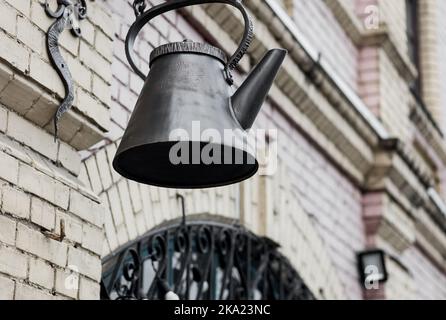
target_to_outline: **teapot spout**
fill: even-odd
[[[250,129],[254,123],[257,116],[264,102],[282,64],[287,54],[287,51],[283,49],[273,49],[268,52],[262,60],[252,71],[244,82],[233,96],[232,99],[232,105],[235,116],[244,130]]]

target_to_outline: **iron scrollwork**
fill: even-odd
[[[134,10],[135,16],[138,17],[142,14],[143,14],[147,6],[145,2],[145,0],[135,0],[132,5]]]
[[[269,239],[258,237],[241,227],[208,221],[190,221],[186,223],[176,223],[156,230],[108,257],[103,262],[103,276],[101,286],[101,298],[115,300],[129,299],[136,300],[161,300],[165,297],[157,284],[157,279],[162,279],[183,300],[313,300],[314,296],[288,261],[278,250],[278,245]]]
[[[75,37],[81,37],[81,31],[79,21],[85,19],[87,15],[87,5],[85,0],[57,0],[57,8],[54,12],[50,7],[48,0],[46,0],[44,4],[45,11],[48,16],[57,20],[49,27],[47,34],[47,48],[51,62],[57,71],[63,82],[65,90],[65,96],[62,102],[58,108],[54,116],[54,121],[55,139],[57,138],[58,130],[58,122],[64,113],[68,111],[72,106],[74,99],[74,88],[71,74],[65,61],[61,54],[59,47],[59,39],[64,30],[68,28]]]

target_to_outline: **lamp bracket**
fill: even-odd
[[[46,14],[50,17],[57,20],[49,27],[47,34],[47,49],[51,63],[58,73],[64,85],[65,91],[65,96],[57,110],[54,116],[54,138],[57,139],[58,129],[58,122],[64,113],[68,111],[71,108],[74,101],[74,91],[73,80],[69,69],[60,51],[59,44],[60,35],[64,32],[65,29],[70,29],[74,37],[81,37],[80,20],[86,19],[87,13],[87,7],[86,0],[57,0],[57,8],[54,12],[50,7],[48,0],[45,0],[44,7]]]

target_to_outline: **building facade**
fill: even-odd
[[[441,71],[445,70],[446,36],[443,15],[446,3],[440,0],[244,0],[255,27],[253,43],[235,74],[235,86],[239,85],[269,48],[285,48],[288,54],[254,128],[277,130],[277,135],[268,141],[278,155],[274,174],[256,176],[242,183],[227,187],[198,190],[171,190],[142,185],[122,178],[112,168],[112,161],[144,83],[132,70],[125,56],[124,39],[136,16],[130,0],[106,0],[87,1],[88,15],[78,22],[83,35],[76,37],[66,30],[60,37],[61,55],[74,80],[74,107],[61,117],[57,141],[53,142],[53,115],[65,95],[64,85],[52,64],[46,48],[46,32],[56,20],[45,13],[45,2],[55,11],[57,1],[31,0],[0,0],[0,262],[0,299],[99,299],[107,289],[103,281],[112,261],[122,250],[181,218],[183,208],[189,221],[198,225],[213,222],[228,226],[237,226],[259,238],[271,240],[314,299],[446,299],[446,149],[444,134],[446,130],[446,82]],[[150,51],[161,44],[189,39],[210,43],[230,54],[236,47],[243,31],[243,21],[234,9],[220,4],[207,4],[171,12],[147,25],[136,45],[139,67],[148,73]],[[376,249],[384,250],[389,280],[372,289],[365,289],[358,268],[358,253]],[[146,1],[149,7],[162,1]],[[177,195],[184,198],[184,207]]]

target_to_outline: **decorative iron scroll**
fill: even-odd
[[[179,223],[152,231],[147,235],[107,258],[103,262],[103,274],[101,286],[101,298],[108,300],[163,300],[163,294],[157,284],[159,280],[165,281],[181,300],[313,300],[314,296],[286,258],[278,252],[278,245],[266,238],[258,237],[241,227],[206,221],[190,221],[186,224]]]
[[[44,5],[46,14],[52,18],[57,19],[50,27],[47,33],[47,48],[51,63],[52,63],[64,83],[65,91],[65,96],[54,116],[55,139],[57,138],[58,130],[58,122],[64,113],[68,111],[72,106],[74,99],[74,90],[72,77],[67,65],[62,56],[59,47],[59,40],[60,36],[65,29],[69,28],[74,36],[79,37],[81,36],[81,30],[79,24],[79,20],[85,19],[87,14],[87,6],[85,0],[57,0],[57,7],[56,11],[52,11],[47,0],[46,0]]]
[[[254,28],[252,20],[244,6],[241,0],[171,0],[157,5],[146,11],[146,4],[144,0],[134,0],[133,4],[133,8],[136,16],[136,20],[129,30],[126,39],[126,55],[130,65],[139,76],[144,80],[146,79],[146,75],[139,68],[135,62],[135,58],[133,48],[136,39],[142,28],[154,18],[169,11],[184,8],[190,6],[204,4],[218,3],[230,5],[236,8],[241,12],[245,24],[243,37],[239,46],[234,54],[229,59],[225,69],[226,79],[231,86],[233,83],[232,71],[236,68],[240,61],[247,52],[253,40],[254,34]]]

